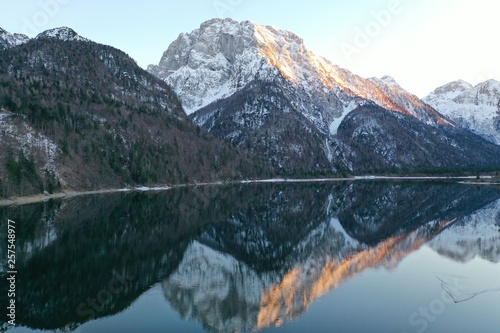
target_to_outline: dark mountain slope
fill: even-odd
[[[287,95],[286,84],[278,80],[271,82],[253,81],[244,88],[228,98],[215,102],[192,115],[193,120],[208,130],[216,136],[229,142],[239,148],[245,149],[269,162],[279,171],[304,171],[320,169],[324,170],[329,168],[329,162],[323,149],[322,135],[318,130],[290,101]]]
[[[338,159],[349,164],[350,168],[366,172],[385,169],[402,169],[449,168],[453,169],[468,168],[484,168],[500,166],[500,147],[493,144],[465,130],[450,126],[428,126],[414,117],[391,112],[375,105],[365,105],[354,110],[344,119],[339,128],[336,139],[332,145]]]
[[[252,176],[263,171],[255,163],[194,125],[186,116],[175,94],[168,85],[138,67],[133,59],[117,49],[82,40],[66,40],[44,34],[26,44],[0,52],[0,153],[2,162],[0,166],[1,195],[28,194],[57,188],[90,189],[138,184],[191,182]],[[51,34],[58,36],[69,34]]]

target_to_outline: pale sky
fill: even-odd
[[[406,89],[422,97],[441,85],[457,79],[463,79],[474,84],[493,78],[500,81],[500,47],[499,43],[500,23],[500,0],[313,0],[307,1],[273,0],[120,0],[0,0],[0,26],[10,32],[21,32],[33,37],[40,32],[54,27],[69,26],[81,35],[97,42],[111,45],[125,51],[144,68],[153,63],[157,64],[170,43],[182,32],[190,32],[206,20],[216,17],[230,17],[239,21],[250,20],[256,23],[292,31],[304,39],[306,46],[314,52],[327,58],[336,64],[364,77],[391,75]]]

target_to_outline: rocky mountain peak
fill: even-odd
[[[231,95],[253,80],[274,77],[279,73],[292,82],[299,83],[306,81],[329,81],[324,75],[329,73],[321,69],[325,60],[317,58],[304,46],[303,40],[294,33],[277,29],[271,26],[264,26],[248,21],[238,22],[231,19],[212,19],[201,24],[199,28],[189,33],[183,33],[166,49],[158,66],[150,65],[147,70],[176,87],[181,87],[177,91],[187,112],[191,113],[214,101]]]
[[[440,87],[423,99],[427,103],[463,127],[471,131],[496,144],[500,144],[500,82],[495,80],[489,80],[478,84],[474,86],[462,80],[458,80]]]
[[[230,19],[214,19],[203,23],[198,29],[188,33],[180,34],[176,41],[172,42],[164,53],[158,66],[150,65],[147,70],[175,87],[185,109],[188,114],[220,98],[229,96],[253,79],[259,59],[255,38],[253,38],[253,24],[247,21],[240,23]]]
[[[65,41],[89,41],[89,40],[77,34],[73,29],[66,27],[59,27],[61,28],[56,28],[44,31],[38,35],[37,35],[36,39],[47,38],[52,38],[59,39]]]
[[[29,37],[25,35],[16,33],[12,34],[2,28],[0,28],[0,50],[6,49],[20,45],[21,45],[29,41]]]
[[[188,34],[182,34],[166,50],[158,66],[152,65],[148,67],[149,71],[173,86],[182,101],[187,113],[191,114],[217,100],[228,97],[240,90],[253,80],[271,81],[278,77],[282,78],[301,92],[306,100],[316,109],[324,109],[329,115],[324,117],[328,123],[343,114],[346,108],[352,110],[349,106],[354,99],[358,105],[362,100],[370,100],[389,110],[412,115],[431,123],[448,123],[412,94],[410,101],[406,100],[410,94],[400,87],[393,78],[388,76],[376,81],[367,80],[335,65],[326,59],[315,54],[306,47],[302,38],[291,32],[247,21],[239,22],[229,19],[214,19],[203,23],[199,28]],[[391,87],[391,96],[387,95],[386,86]],[[331,124],[324,124],[324,128],[328,128]]]
[[[384,76],[382,76],[379,80],[385,84],[399,89],[403,89],[396,81],[392,76],[386,75]],[[378,79],[376,78],[372,78],[369,80],[375,81]]]
[[[477,97],[475,102],[492,106],[500,106],[499,101],[500,103],[500,82],[493,79],[491,79],[484,82],[480,83],[473,88],[473,90],[476,94]]]
[[[414,118],[416,124],[406,120],[403,125],[409,125],[408,130],[422,123],[433,128],[442,127],[455,128],[454,124],[432,107],[404,89],[390,76],[373,79],[366,79],[336,65],[308,49],[300,37],[291,32],[247,21],[239,22],[229,19],[214,19],[201,24],[199,28],[189,33],[181,34],[165,51],[159,64],[148,68],[149,72],[170,84],[178,95],[186,112],[196,123],[222,139],[231,142],[234,146],[248,150],[269,162],[278,170],[352,170],[356,168],[352,163],[357,135],[347,135],[337,142],[340,134],[347,132],[341,127],[357,108],[368,105],[376,105],[389,112]],[[411,149],[407,146],[395,153],[392,142],[388,142],[382,149],[380,145],[370,150],[382,155],[380,165],[402,166],[416,163],[403,156]],[[383,138],[391,123],[401,122],[397,116],[385,116],[385,111],[380,111],[379,130],[369,127],[363,136],[377,135]],[[374,123],[374,108],[364,108],[365,125]],[[404,145],[405,140],[399,137],[406,133],[400,128],[394,131],[394,140]],[[360,162],[366,168],[374,160],[373,156]],[[414,158],[429,163],[429,158],[415,153]],[[454,141],[450,139],[446,142],[450,151],[455,151]],[[438,146],[442,144],[440,139],[436,137],[433,145]],[[360,151],[358,156],[366,156],[367,151]],[[443,130],[442,136],[446,137],[451,134]],[[342,153],[352,148],[348,155]],[[442,165],[453,162],[451,158]],[[436,161],[437,166],[444,161]]]
[[[471,84],[463,80],[457,80],[436,88],[429,96],[446,96],[446,98],[452,99],[454,98],[465,91],[472,89],[473,87]]]

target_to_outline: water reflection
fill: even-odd
[[[369,268],[377,267],[394,268],[403,258],[427,243],[437,252],[457,261],[467,261],[477,255],[497,263],[500,255],[500,195],[496,189],[454,185],[383,183],[341,183],[318,185],[280,184],[191,188],[152,194],[134,193],[87,197],[0,210],[2,223],[8,218],[21,221],[17,236],[18,250],[18,324],[36,329],[73,329],[90,320],[120,313],[153,285],[160,282],[165,299],[182,317],[199,323],[209,332],[253,331],[282,324],[303,314],[313,301]],[[128,279],[126,285],[112,290],[108,287],[117,275]]]

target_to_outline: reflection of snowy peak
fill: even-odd
[[[434,239],[427,244],[441,255],[447,256],[456,261],[466,262],[478,257],[495,262],[500,262],[500,200],[491,204],[477,212],[464,218],[449,228],[444,231]]]
[[[162,284],[165,298],[184,318],[200,322],[207,331],[216,332],[253,331],[279,325],[285,320],[301,316],[314,301],[333,290],[343,283],[372,268],[394,268],[406,257],[436,237],[452,230],[465,214],[493,221],[498,204],[498,193],[492,189],[477,190],[464,185],[446,187],[431,185],[416,191],[414,186],[402,184],[358,183],[348,186],[339,186],[333,191],[328,186],[319,188],[304,188],[298,191],[279,186],[249,207],[229,216],[226,222],[209,227],[190,244],[174,272]],[[472,225],[469,233],[480,226]],[[471,214],[477,210],[484,213]]]
[[[500,144],[500,81],[489,80],[473,87],[473,86],[463,81],[457,81],[450,83],[438,88],[424,99],[425,102],[431,105],[440,112],[461,126],[474,132],[480,135],[493,143]]]
[[[257,272],[244,263],[235,259],[232,255],[217,251],[197,241],[193,242],[186,251],[177,271],[162,283],[165,296],[172,306],[178,310],[184,318],[194,319],[202,323],[205,328],[214,332],[234,332],[243,329],[251,331],[258,327],[262,328],[273,324],[276,318],[268,322],[267,314],[262,313],[262,304],[269,302],[269,294],[276,286],[280,286],[293,276],[294,284],[289,286],[305,293],[321,273],[324,266],[329,262],[342,262],[351,255],[362,250],[359,244],[353,246],[346,237],[338,222],[333,220],[329,223],[323,223],[294,248],[288,257],[289,265],[292,269],[264,272]],[[307,310],[307,302],[297,298],[289,310],[297,316]]]
[[[273,282],[267,277],[259,276],[244,264],[240,263],[228,254],[223,254],[197,242],[193,242],[186,251],[183,259],[176,272],[163,282],[162,286],[166,298],[180,313],[185,318],[199,320],[206,329],[215,332],[235,332],[242,328],[250,331],[255,325],[255,313],[259,308],[260,296],[265,288]],[[230,304],[238,304],[238,309],[231,309]]]
[[[314,230],[301,242],[294,247],[288,257],[287,269],[264,272],[257,272],[231,255],[217,251],[196,241],[190,245],[177,269],[162,285],[165,297],[173,307],[177,309],[183,317],[198,321],[208,330],[214,332],[234,332],[242,329],[252,331],[280,325],[284,319],[298,317],[305,312],[311,303],[338,286],[343,282],[370,268],[381,267],[393,268],[407,255],[415,250],[446,227],[450,222],[431,222],[412,232],[389,238],[372,247],[361,244],[349,237],[335,217],[328,222],[323,223]]]

